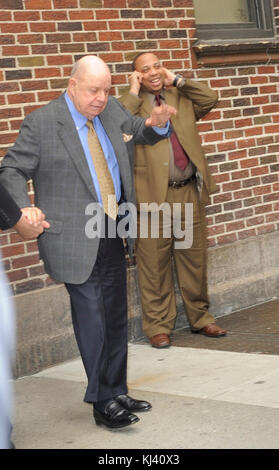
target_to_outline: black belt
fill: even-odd
[[[195,181],[196,179],[196,174],[195,174],[190,177],[190,178],[183,180],[178,181],[174,181],[170,180],[168,184],[169,187],[174,188],[179,188],[184,186],[191,182]]]

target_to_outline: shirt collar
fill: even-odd
[[[156,103],[155,99],[155,95],[149,92],[145,91],[146,95],[147,95],[149,100],[152,105],[154,105]],[[159,92],[160,98],[161,100],[165,101],[164,92],[162,89],[160,93]]]
[[[76,128],[78,131],[85,125],[88,120],[88,119],[79,112],[76,108],[74,104],[70,98],[67,92],[65,94],[65,99],[68,106],[70,112],[74,121]]]

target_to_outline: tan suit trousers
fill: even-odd
[[[144,226],[148,222],[148,227],[154,227],[154,220],[151,226],[151,213],[141,215],[138,219],[138,237],[136,245],[136,255],[143,314],[143,330],[147,337],[153,336],[162,333],[170,334],[174,328],[176,317],[176,303],[172,259],[176,270],[178,283],[191,330],[198,330],[210,323],[214,323],[215,319],[208,311],[209,303],[207,289],[207,250],[205,209],[204,204],[199,202],[196,182],[192,182],[181,188],[168,188],[166,203],[170,205],[173,214],[173,203],[181,203],[181,229],[185,229],[185,222],[188,227],[192,220],[185,220],[185,203],[193,203],[193,242],[190,248],[181,248],[180,245],[174,246],[175,242],[181,242],[181,239],[177,239],[173,233],[175,222],[174,217],[164,219],[161,210],[159,221],[159,237],[151,238],[144,238],[140,236],[140,225]],[[171,224],[170,236],[165,237],[168,228],[166,224]]]

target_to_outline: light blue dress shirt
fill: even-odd
[[[116,198],[119,203],[121,196],[121,182],[118,162],[112,144],[98,116],[95,116],[92,121],[95,130],[103,150],[111,174],[115,189]],[[98,198],[99,203],[102,204],[101,194],[99,185],[93,162],[89,149],[87,140],[88,130],[86,123],[88,119],[77,110],[67,93],[65,93],[65,99],[74,122],[83,148]],[[169,131],[169,124],[164,128],[152,127],[159,135],[167,135]]]

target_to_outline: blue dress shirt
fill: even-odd
[[[121,196],[121,182],[118,162],[112,144],[98,116],[95,116],[92,121],[95,130],[103,150],[111,174],[115,189],[116,198],[119,203]],[[102,204],[101,194],[99,185],[93,162],[89,149],[87,140],[88,130],[86,123],[88,119],[79,112],[74,105],[66,91],[65,95],[65,99],[74,122],[85,154],[95,189],[96,191],[99,203]],[[169,130],[169,125],[164,128],[152,127],[159,135],[167,135]]]

